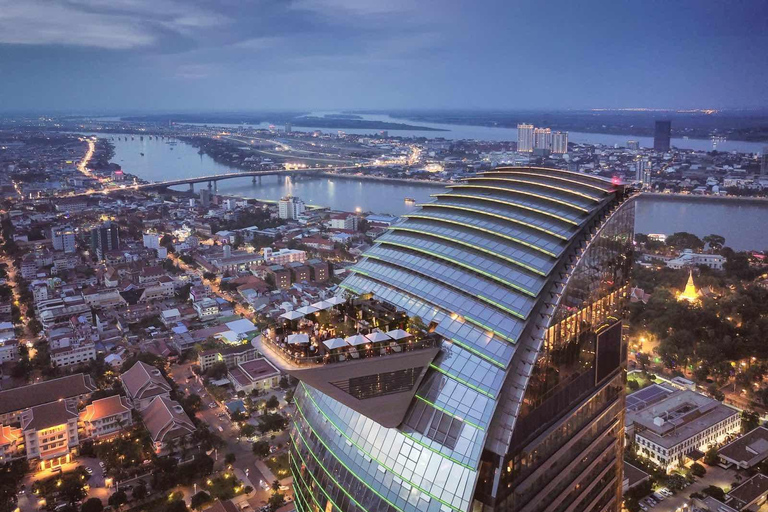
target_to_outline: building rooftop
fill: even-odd
[[[93,403],[87,406],[81,414],[81,420],[90,422],[95,421],[129,411],[130,407],[127,401],[124,397],[117,395],[93,401]]]
[[[239,364],[240,369],[249,377],[251,381],[255,381],[274,376],[280,375],[280,372],[266,359],[260,358],[250,361],[244,362]]]
[[[170,391],[171,386],[163,376],[160,370],[141,361],[137,361],[131,368],[120,376],[121,379],[129,395],[133,398],[146,398],[165,393]]]
[[[759,463],[768,457],[768,428],[762,427],[758,427],[720,449],[718,453],[722,458],[729,462],[737,464],[742,467],[749,468]]]
[[[144,423],[154,442],[162,442],[191,433],[195,430],[194,425],[181,406],[178,402],[162,397],[156,397],[149,405],[146,409],[141,412]]]
[[[750,505],[754,502],[768,494],[768,476],[759,473],[754,476],[729,492],[726,501],[727,505],[740,510]]]
[[[22,430],[41,430],[67,423],[70,419],[79,417],[77,411],[72,409],[65,401],[58,401],[33,407],[29,412],[24,414],[22,420]]]
[[[81,373],[0,392],[0,414],[5,414],[48,403],[63,399],[71,398],[90,393],[96,390],[96,386],[92,382],[90,376]]]
[[[672,447],[733,415],[739,415],[737,411],[717,401],[695,392],[688,390],[673,392],[664,399],[639,411],[630,411],[627,415],[627,421],[634,424],[637,434],[657,444],[666,448]]]

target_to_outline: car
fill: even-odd
[[[93,475],[93,469],[89,467],[85,467],[84,469],[87,474],[89,475]]]
[[[216,407],[216,403],[215,402],[211,402],[208,407],[212,409]]]
[[[151,464],[153,462],[149,459],[145,459],[142,464],[147,465]]]
[[[652,494],[654,499],[660,502],[667,498],[667,497],[659,492],[655,492]]]
[[[667,497],[671,497],[673,494],[672,492],[667,489],[660,489],[658,492]]]
[[[222,432],[225,430],[221,427],[223,426],[218,425],[220,426],[217,426],[218,430],[221,432]]]
[[[105,463],[103,461],[99,461],[99,465],[103,470],[105,467]]]
[[[639,507],[645,512],[649,511],[648,510],[648,508],[644,505],[641,503],[639,503]]]

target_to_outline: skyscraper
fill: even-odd
[[[557,131],[552,134],[552,152],[558,154],[564,154],[568,152],[568,132],[563,132]]]
[[[763,148],[763,150],[761,158],[761,175],[766,176],[768,176],[768,146],[767,146]]]
[[[520,152],[532,152],[534,148],[534,126],[531,124],[518,124],[518,143],[517,150]]]
[[[290,122],[286,122],[284,128],[285,133],[287,134],[292,132],[292,126]]]
[[[639,147],[639,142],[635,140],[628,140],[627,143],[627,148],[631,150],[639,150],[640,146]]]
[[[671,121],[655,121],[654,142],[654,150],[664,152],[670,151],[671,127]]]
[[[634,204],[624,186],[593,176],[552,169],[501,167],[454,185],[379,237],[340,286],[348,295],[374,297],[421,319],[442,341],[435,352],[407,351],[371,365],[365,358],[330,364],[315,371],[328,382],[302,380],[294,396],[297,410],[291,432],[291,462],[297,510],[436,512],[581,510],[588,511],[619,511],[622,482],[625,358],[620,317],[627,295],[632,256]],[[414,368],[398,369],[410,357]]]
[[[110,221],[109,221],[91,230],[91,250],[97,257],[100,260],[104,259],[104,254],[108,252],[119,248],[119,230],[118,226]]]
[[[550,128],[534,128],[534,149],[539,149],[552,150],[552,133]]]

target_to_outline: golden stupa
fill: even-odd
[[[700,296],[699,292],[696,288],[693,278],[692,271],[689,271],[689,278],[685,287],[684,291],[678,295],[678,301],[687,301],[690,303],[698,303],[700,300]]]

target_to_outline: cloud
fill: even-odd
[[[165,32],[189,36],[204,28],[219,26],[228,22],[227,18],[219,14],[171,0],[76,0],[62,1],[26,0],[22,2],[11,0],[0,0],[0,43],[27,45],[61,45],[102,48],[113,50],[123,50],[147,47],[157,43]]]
[[[284,39],[279,37],[256,37],[239,41],[230,45],[231,48],[245,49],[250,50],[260,50],[272,48],[278,45]]]
[[[418,2],[411,0],[391,0],[387,1],[379,0],[298,0],[292,4],[292,9],[313,11],[320,13],[329,14],[342,12],[359,15],[379,15],[400,13],[415,10]]]

